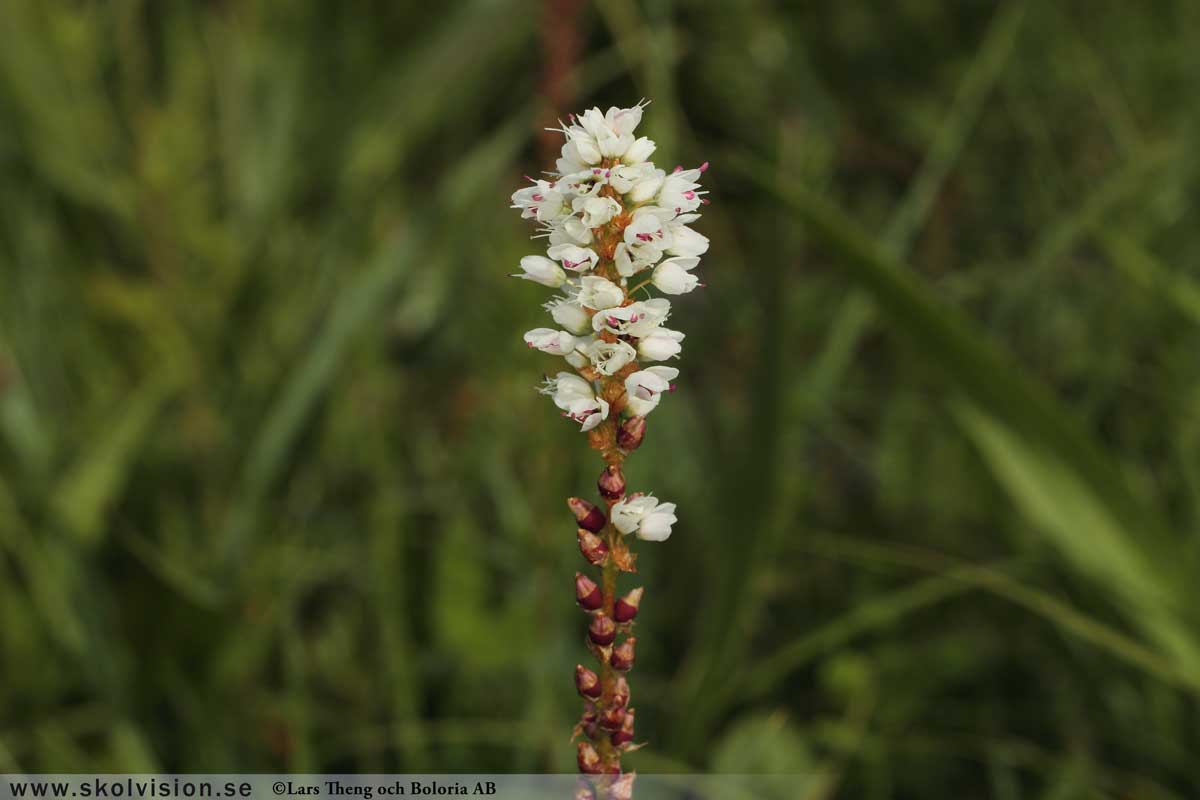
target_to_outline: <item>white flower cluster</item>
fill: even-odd
[[[623,412],[642,417],[654,409],[679,372],[672,367],[656,366],[629,372],[629,365],[678,358],[684,334],[664,326],[672,307],[666,298],[637,299],[638,291],[652,285],[664,294],[684,294],[701,285],[692,271],[708,248],[708,239],[687,226],[701,216],[695,211],[705,202],[697,180],[708,165],[668,174],[647,160],[656,147],[651,139],[633,136],[645,104],[630,108],[591,109],[560,128],[566,139],[551,180],[535,180],[512,196],[513,207],[538,222],[549,245],[545,255],[531,255],[521,259],[521,277],[562,291],[544,306],[557,326],[532,329],[523,337],[530,347],[565,358],[572,368],[605,377],[622,374],[625,391]],[[543,388],[561,410],[587,432],[608,418],[610,407],[587,379],[562,371]]]

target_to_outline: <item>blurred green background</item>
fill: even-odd
[[[521,332],[545,323],[542,288],[506,277],[536,246],[507,196],[553,160],[541,127],[572,110],[652,99],[644,124],[663,167],[709,160],[705,290],[678,299],[672,325],[687,332],[679,390],[651,419],[647,443],[629,462],[630,485],[679,503],[681,521],[667,544],[639,546],[645,594],[632,687],[644,749],[625,760],[640,771],[809,772],[808,797],[1183,798],[1200,796],[1200,228],[1196,144],[1200,130],[1200,4],[1193,2],[594,2],[3,1],[0,28],[0,771],[572,771],[573,665],[586,657],[570,578],[580,563],[563,497],[589,493],[600,462],[534,385],[557,364],[523,346]]]

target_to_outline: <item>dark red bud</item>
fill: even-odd
[[[620,645],[613,650],[610,659],[610,665],[615,669],[619,671],[628,671],[634,665],[635,657],[635,653],[636,637],[630,636],[623,641]]]
[[[601,728],[610,731],[619,731],[626,715],[625,709],[620,707],[613,707],[603,711],[600,715],[599,723]]]
[[[598,489],[601,495],[608,499],[618,499],[624,495],[626,485],[625,480],[619,466],[609,464],[601,474],[597,482]]]
[[[628,622],[632,620],[636,617],[644,591],[644,587],[638,587],[617,600],[614,606],[614,617],[617,622],[622,623]]]
[[[577,533],[580,550],[584,557],[591,563],[595,565],[602,565],[608,557],[609,549],[602,539],[590,531],[580,528]]]
[[[598,613],[594,617],[588,631],[590,640],[600,646],[606,646],[610,644],[614,641],[616,633],[616,627],[612,619],[602,613]]]
[[[646,427],[646,420],[644,416],[634,416],[625,420],[620,427],[617,434],[617,444],[623,450],[629,452],[637,449],[643,441]]]
[[[608,796],[609,800],[632,800],[633,796],[633,786],[636,775],[635,771],[623,774],[613,782],[609,788]]]
[[[580,772],[586,774],[600,774],[602,770],[601,760],[599,754],[591,744],[587,742],[579,742],[577,746],[577,763]]]
[[[601,695],[602,689],[599,678],[596,673],[586,668],[581,665],[577,665],[575,672],[575,684],[578,691],[584,697],[595,699]]]
[[[598,585],[586,576],[576,572],[575,583],[577,602],[584,610],[593,611],[601,607],[603,600],[602,594]]]
[[[619,747],[632,741],[634,737],[635,709],[627,709],[621,726],[620,730],[612,733],[610,737],[613,745]]]
[[[567,502],[570,509],[576,518],[578,526],[593,532],[599,532],[606,523],[605,514],[595,505],[580,498],[571,497]]]
[[[630,698],[630,690],[628,682],[623,676],[619,676],[615,684],[611,699],[613,706],[620,707],[626,707]]]

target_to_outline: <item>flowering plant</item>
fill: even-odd
[[[599,571],[598,580],[576,573],[576,600],[591,617],[586,642],[599,663],[598,672],[578,664],[574,682],[586,705],[576,730],[578,767],[585,774],[606,776],[598,783],[581,787],[581,797],[630,797],[634,774],[621,774],[620,755],[634,748],[634,715],[626,673],[634,664],[636,639],[632,630],[643,593],[641,586],[617,597],[618,573],[635,571],[635,558],[626,541],[627,534],[648,541],[666,541],[676,520],[675,505],[641,493],[627,493],[621,464],[643,442],[647,417],[672,390],[679,370],[667,365],[642,366],[678,358],[685,334],[664,326],[672,312],[670,300],[651,296],[650,287],[670,296],[689,293],[701,285],[693,272],[709,241],[690,227],[705,199],[697,181],[708,165],[667,173],[649,161],[656,143],[635,133],[645,102],[631,108],[590,109],[559,128],[566,140],[554,171],[511,196],[522,217],[536,220],[548,245],[545,254],[522,257],[520,277],[560,291],[544,307],[557,326],[537,328],[524,334],[527,346],[564,359],[567,365],[542,387],[565,417],[577,423],[606,463],[597,483],[605,508],[575,496],[567,501],[577,523],[577,540],[584,558]]]

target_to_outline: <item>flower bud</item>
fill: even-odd
[[[632,668],[635,660],[635,653],[636,637],[630,636],[612,651],[610,659],[610,665],[615,669],[622,672],[627,671]]]
[[[579,528],[577,533],[580,550],[584,557],[593,565],[602,565],[608,557],[609,549],[602,539],[589,531]]]
[[[597,613],[594,617],[588,631],[589,637],[593,643],[602,647],[609,645],[614,641],[616,633],[615,624],[612,619],[602,613]]]
[[[611,698],[611,705],[618,707],[627,707],[630,697],[630,688],[628,683],[624,676],[619,676],[615,683]]]
[[[607,499],[617,499],[623,496],[625,491],[625,480],[619,466],[615,465],[608,465],[598,479],[597,484],[600,494]]]
[[[602,594],[598,585],[586,576],[580,573],[576,573],[575,584],[577,601],[581,608],[588,611],[593,611],[601,607],[603,600]]]
[[[591,744],[587,742],[580,742],[577,746],[577,764],[580,772],[586,774],[600,774],[602,770],[601,760],[599,754]]]
[[[580,722],[577,727],[577,731],[585,733],[589,738],[594,740],[596,738],[598,725],[598,717],[593,704],[589,702],[587,704],[587,710],[582,714]]]
[[[619,747],[632,741],[634,737],[635,709],[627,709],[620,729],[612,733],[610,737],[613,745]]]
[[[614,617],[617,622],[621,623],[625,623],[634,619],[638,613],[640,602],[644,593],[644,587],[637,587],[617,600],[614,606]]]
[[[633,786],[636,776],[635,772],[621,774],[610,786],[608,796],[609,800],[632,800],[633,796]]]
[[[606,518],[603,512],[595,505],[581,498],[571,497],[567,502],[577,521],[578,526],[592,532],[599,532],[606,523]]]
[[[625,420],[621,425],[617,434],[617,443],[620,448],[628,452],[638,449],[645,435],[646,421],[645,416],[633,416]]]
[[[583,697],[594,699],[600,697],[602,690],[599,678],[596,673],[586,668],[581,665],[577,665],[575,672],[575,684],[578,691]]]
[[[626,715],[626,710],[622,707],[611,707],[601,712],[599,721],[600,727],[610,732],[620,730]]]

